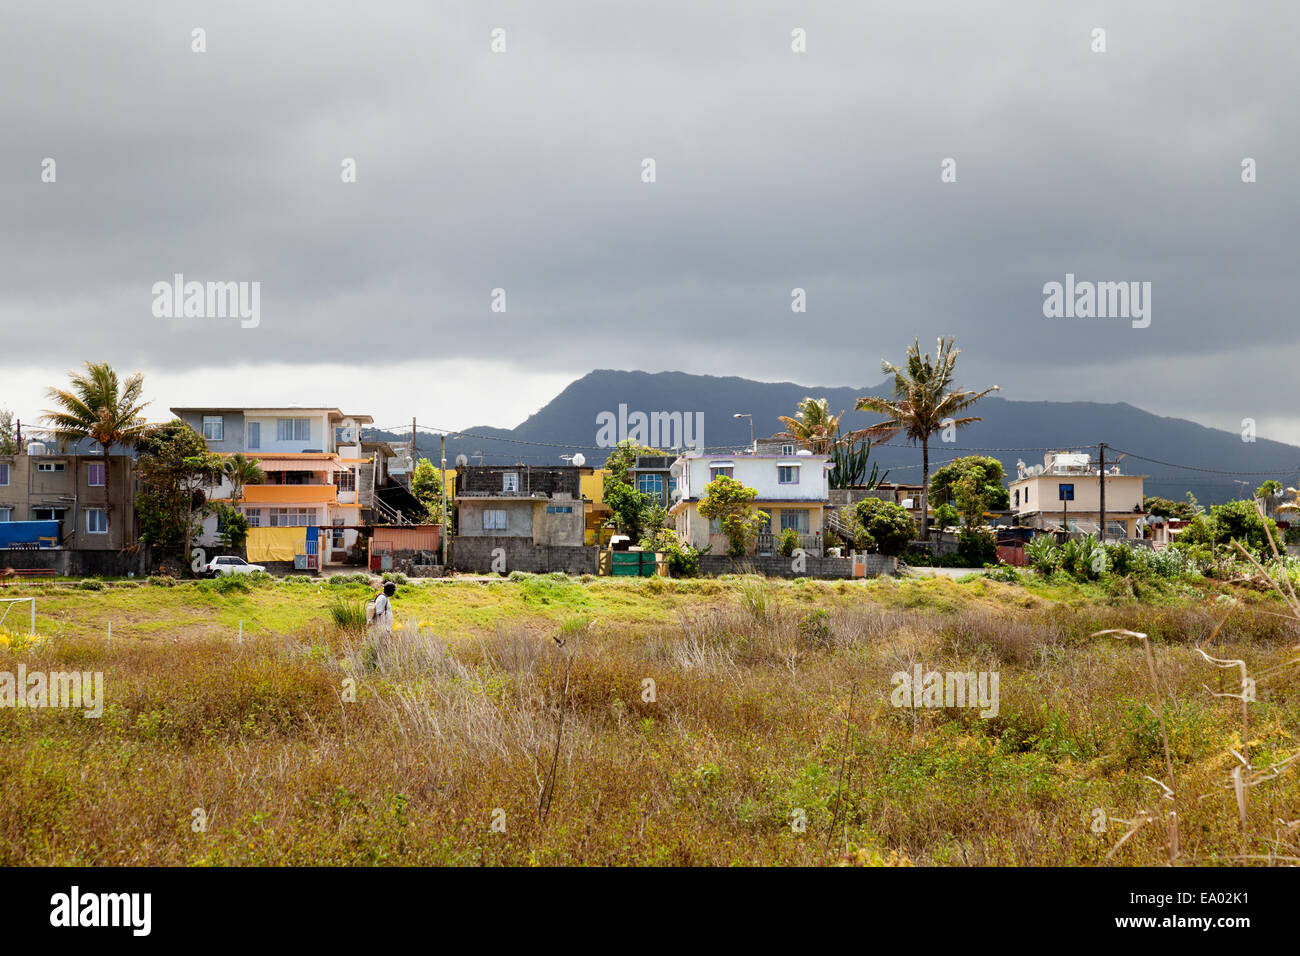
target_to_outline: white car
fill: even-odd
[[[238,556],[217,556],[210,561],[206,567],[207,572],[216,577],[225,574],[246,574],[266,570],[263,566],[251,564]]]

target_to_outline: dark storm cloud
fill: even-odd
[[[65,366],[90,356],[175,369],[268,359],[306,364],[353,360],[359,343],[384,340],[404,358],[506,359],[534,368],[645,367],[860,384],[877,381],[880,356],[898,357],[910,337],[955,333],[966,351],[963,377],[1056,398],[1114,397],[1161,407],[1270,402],[1296,351],[1291,288],[1297,215],[1295,6],[1284,3],[1011,4],[697,3],[55,4],[20,0],[5,5],[0,42],[0,191],[6,209],[0,311],[8,358],[54,351]],[[190,279],[261,281],[262,325],[154,319],[149,287],[178,271]],[[1151,281],[1154,321],[1143,331],[1121,321],[1044,319],[1041,287],[1069,271],[1084,279]],[[1270,344],[1248,381],[1188,379],[1176,364],[1253,349]],[[790,313],[791,288],[807,289],[809,313]],[[356,157],[359,183],[340,183],[342,158]],[[44,156],[58,160],[57,185],[38,180]],[[1259,161],[1259,183],[1240,182],[1241,159]],[[507,54],[489,52],[491,28],[507,30]],[[790,52],[792,28],[808,30],[808,54]],[[510,311],[492,315],[489,294],[505,287]],[[191,28],[206,28],[208,53],[190,52]],[[1089,51],[1091,28],[1106,28],[1108,52]],[[938,182],[943,158],[957,159],[957,183]],[[656,159],[658,182],[640,182],[641,158]],[[1070,378],[1043,372],[1045,364],[1086,371]]]

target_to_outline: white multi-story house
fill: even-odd
[[[789,528],[800,534],[800,546],[812,553],[821,554],[825,512],[829,505],[829,485],[830,457],[791,446],[774,453],[719,455],[688,453],[677,458],[671,465],[672,487],[669,513],[675,520],[676,532],[682,541],[699,548],[712,546],[714,553],[725,553],[729,543],[718,520],[705,518],[698,509],[708,483],[722,473],[757,491],[754,506],[768,515],[769,519],[755,546],[756,553],[770,553],[776,545],[776,535]]]
[[[211,500],[234,505],[247,517],[251,528],[319,527],[317,550],[324,564],[341,562],[355,541],[376,482],[382,484],[383,443],[362,443],[361,428],[374,420],[368,415],[348,415],[335,408],[270,407],[266,408],[221,408],[187,407],[170,410],[202,435],[211,451],[225,458],[238,453],[256,461],[266,477],[263,483],[245,486],[238,502],[231,501],[232,487],[225,478],[211,490]],[[216,542],[216,517],[207,518],[201,542],[209,546]]]
[[[1146,513],[1143,508],[1144,475],[1123,475],[1118,464],[1109,465],[1103,475],[1087,453],[1048,451],[1043,465],[1027,466],[1022,462],[1018,463],[1017,476],[1009,485],[1011,508],[1020,527],[1088,533],[1100,532],[1102,482],[1106,485],[1106,535],[1111,538],[1135,538],[1139,536],[1139,523]]]

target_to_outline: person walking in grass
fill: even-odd
[[[372,630],[384,632],[390,632],[393,627],[393,616],[391,600],[395,593],[395,584],[391,582],[386,582],[381,593],[373,601],[373,613],[369,623]]]

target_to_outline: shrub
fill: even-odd
[[[995,538],[988,532],[968,528],[964,528],[958,535],[958,554],[968,566],[981,567],[986,564],[995,563],[997,559],[997,548]]]
[[[366,624],[366,601],[348,601],[338,597],[330,607],[330,614],[336,626],[344,631],[358,631],[363,630]]]
[[[1044,534],[1036,535],[1024,545],[1025,557],[1029,565],[1038,573],[1045,576],[1050,576],[1059,565],[1061,556],[1060,551],[1052,536]]]
[[[779,554],[786,557],[792,556],[795,550],[800,547],[800,535],[794,528],[787,528],[780,533],[776,549]]]
[[[101,580],[95,579],[83,579],[77,583],[76,587],[83,590],[100,591],[104,589],[104,584]]]
[[[401,585],[408,585],[408,579],[406,575],[400,572],[383,572],[382,579],[385,583],[390,582]]]
[[[1095,535],[1090,534],[1085,537],[1068,539],[1060,548],[1060,569],[1080,581],[1094,580],[1106,570],[1106,554]]]
[[[856,546],[868,550],[875,550],[882,554],[896,556],[902,553],[916,533],[915,523],[906,510],[897,504],[875,498],[865,498],[847,510],[848,523],[854,532]]]
[[[171,587],[176,585],[177,581],[175,577],[168,575],[155,575],[147,577],[147,583],[152,586],[167,587]]]
[[[1019,583],[1019,574],[1016,568],[1010,565],[997,565],[990,568],[985,572],[985,576],[991,579],[1007,583]]]

